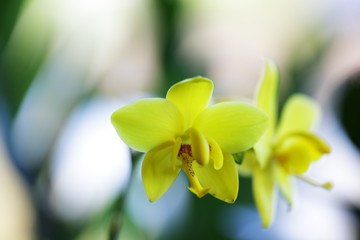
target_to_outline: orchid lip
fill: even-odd
[[[182,165],[180,166],[184,171],[186,174],[188,178],[190,183],[190,187],[188,187],[188,189],[200,198],[207,194],[210,190],[210,188],[203,188],[200,183],[193,168],[193,163],[196,159],[193,158],[193,154],[192,147],[190,144],[181,144],[177,157],[182,161]]]

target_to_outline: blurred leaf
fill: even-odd
[[[13,30],[20,8],[22,4],[23,0],[3,0],[1,1],[0,14],[0,55],[2,54],[3,50],[4,49]]]
[[[54,22],[51,9],[49,4],[43,0],[30,2],[22,13],[17,22],[13,32],[5,49],[2,57],[2,61],[0,67],[1,76],[0,89],[1,93],[5,98],[5,100],[8,105],[11,117],[15,115],[28,88],[45,60],[48,53]]]

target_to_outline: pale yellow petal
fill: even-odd
[[[270,159],[271,152],[271,148],[272,140],[274,136],[274,132],[277,121],[278,97],[279,76],[279,72],[277,66],[273,61],[269,59],[265,59],[265,70],[258,88],[256,96],[256,100],[257,106],[261,109],[268,115],[269,119],[269,126],[264,134],[260,139],[254,146],[254,149],[256,153],[260,166],[264,168],[268,163]]]
[[[172,86],[169,90],[167,94],[166,99],[176,104],[184,116],[185,118],[186,127],[190,127],[193,121],[199,113],[205,109],[208,105],[212,95],[213,87],[213,82],[207,78],[199,77],[196,77],[184,80]]]
[[[301,140],[292,138],[286,140],[277,151],[276,154],[277,161],[290,173],[295,174],[301,174],[307,171],[310,165],[311,161],[311,155],[310,151],[312,151],[311,147],[305,142]]]
[[[259,212],[262,222],[263,227],[265,228],[269,227],[272,222],[274,217],[276,204],[275,183],[272,174],[271,170],[268,168],[264,169],[258,168],[254,171],[253,178],[253,191],[255,203]]]
[[[203,135],[196,129],[195,128],[191,128],[187,130],[190,136],[191,146],[193,156],[198,163],[203,166],[208,164],[209,160],[209,145],[207,141]]]
[[[215,140],[224,152],[235,153],[241,152],[246,150],[253,146],[259,139],[266,129],[268,122],[268,118],[264,112],[253,106],[248,104],[237,102],[222,102],[209,107],[202,112],[194,121],[193,127],[198,129],[207,139],[211,138]]]
[[[271,158],[272,152],[272,143],[269,141],[267,139],[265,135],[263,135],[260,139],[254,146],[254,150],[256,154],[257,158],[257,160],[259,163],[261,168],[265,168],[269,163]]]
[[[326,143],[314,135],[309,133],[297,133],[284,136],[276,149],[276,156],[279,163],[286,169],[291,173],[297,174],[301,174],[307,171],[309,167],[311,162],[317,160],[325,153],[329,153],[330,150]]]
[[[269,59],[265,59],[265,70],[261,81],[257,91],[256,100],[257,106],[267,114],[269,118],[269,126],[264,136],[266,136],[267,140],[271,139],[273,135],[277,120],[278,98],[279,74],[278,69],[276,65],[273,61]]]
[[[320,117],[320,109],[317,103],[309,97],[305,95],[299,94],[293,94],[287,101],[282,112],[277,133],[277,139],[279,139],[283,136],[290,133],[294,132],[298,132],[305,131],[309,132],[316,124]]]
[[[175,180],[178,175],[180,171],[180,168],[173,169],[171,160],[172,158],[174,143],[166,143],[148,152],[145,156],[142,166],[142,177],[145,190],[146,193],[150,202],[153,202],[157,200],[165,193]]]
[[[195,173],[201,184],[204,188],[210,188],[210,194],[219,199],[228,203],[232,203],[236,200],[238,192],[238,175],[235,163],[231,154],[227,153],[223,153],[224,159],[223,166],[220,170],[215,170],[212,162],[205,166],[201,168],[198,164],[194,164],[194,169]]]
[[[172,102],[159,98],[151,98],[149,99],[143,99],[123,107],[114,112],[111,117],[111,121],[120,137],[127,145],[136,150],[145,152],[150,150],[165,142],[173,141],[184,132],[184,122],[183,117],[177,107]]]
[[[237,164],[237,168],[240,175],[243,176],[247,177],[252,176],[252,175],[255,170],[256,169],[260,167],[254,151],[253,150],[249,150],[245,152],[245,153],[243,162],[241,164]]]
[[[218,170],[223,167],[223,155],[222,151],[220,147],[216,142],[216,141],[211,138],[207,139],[210,146],[210,157],[213,161],[214,163],[214,167],[217,171]]]
[[[292,187],[290,179],[290,176],[289,176],[287,171],[281,165],[275,164],[275,167],[273,167],[274,173],[273,173],[275,177],[276,183],[278,186],[282,195],[287,201],[290,206],[292,205]]]
[[[305,141],[312,145],[315,150],[321,154],[330,153],[330,148],[326,142],[318,137],[314,134],[307,132],[295,132],[290,135],[287,135],[287,137],[294,137],[301,138]],[[313,160],[317,160],[316,156],[315,158],[314,156]]]

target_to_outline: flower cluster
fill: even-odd
[[[200,77],[196,77],[179,82],[173,86],[167,91],[166,99],[158,98],[143,99],[119,109],[111,117],[112,122],[123,141],[132,148],[138,151],[146,152],[142,166],[142,176],[145,190],[148,197],[151,202],[155,201],[163,195],[175,180],[181,169],[186,173],[190,183],[189,190],[199,197],[203,196],[208,193],[221,200],[231,203],[236,200],[238,192],[238,173],[232,154],[250,149],[259,139],[267,127],[268,118],[264,112],[255,107],[248,104],[237,102],[226,102],[208,106],[213,90],[213,81]]]
[[[255,145],[253,149],[245,153],[244,161],[238,168],[240,175],[251,175],[253,179],[253,193],[256,205],[260,214],[262,221],[264,227],[268,227],[272,222],[276,206],[275,199],[276,195],[275,190],[277,186],[284,197],[288,202],[290,206],[292,202],[292,185],[290,179],[291,176],[295,176],[317,186],[321,186],[328,189],[332,187],[331,183],[320,184],[302,175],[307,171],[311,163],[317,160],[325,153],[329,153],[330,149],[326,143],[311,132],[314,126],[319,119],[320,113],[320,107],[310,98],[301,94],[293,94],[286,102],[281,115],[279,124],[277,120],[278,111],[277,98],[279,82],[279,74],[276,65],[270,60],[266,60],[264,76],[259,86],[256,96],[256,105],[269,115],[269,126],[262,137]]]
[[[208,106],[213,90],[213,81],[202,77],[197,77],[181,81],[170,88],[167,93],[166,98],[153,98],[143,99],[121,108],[113,113],[111,120],[118,134],[125,143],[136,151],[146,152],[142,165],[142,177],[145,190],[149,200],[153,202],[160,198],[172,184],[182,169],[187,176],[190,184],[188,189],[200,198],[208,193],[225,202],[232,203],[236,200],[238,192],[238,175],[247,175],[253,177],[253,191],[256,205],[261,216],[264,227],[270,226],[273,218],[276,186],[291,205],[292,199],[292,187],[289,177],[295,176],[303,179],[313,184],[331,188],[331,183],[319,184],[301,175],[307,171],[311,162],[318,160],[325,153],[330,153],[329,148],[325,142],[311,132],[312,128],[319,117],[319,108],[314,101],[305,95],[295,94],[286,103],[279,122],[277,124],[277,96],[279,81],[279,75],[276,65],[270,60],[266,60],[265,72],[256,95],[256,106],[239,102],[223,102]],[[234,160],[233,154],[245,152],[244,159],[241,165],[237,165]]]

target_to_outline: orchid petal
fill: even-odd
[[[174,142],[177,136],[180,136],[184,130],[184,122],[183,117],[176,106],[171,102],[164,99],[156,98],[151,98],[149,99],[144,99],[123,107],[114,112],[111,117],[111,121],[115,128],[118,134],[125,143],[132,148],[138,151],[146,152],[165,142]]]
[[[194,120],[193,127],[198,129],[207,139],[211,138],[215,140],[224,152],[235,153],[241,152],[247,150],[255,144],[264,132],[267,126],[268,118],[264,112],[255,107],[248,104],[236,102],[223,102],[211,106],[206,109]]]
[[[211,162],[207,165],[203,167],[199,166],[198,164],[194,164],[194,170],[197,177],[202,186],[206,188],[210,188],[210,194],[219,199],[228,203],[232,203],[236,200],[238,192],[238,175],[235,163],[231,154],[227,153],[223,153],[224,159],[222,168],[218,170],[214,169],[213,163]]]
[[[254,146],[254,151],[255,151],[257,156],[257,160],[262,168],[266,167],[266,166],[270,161],[271,153],[272,155],[271,148],[271,143],[267,141],[266,137],[264,134],[260,139]]]
[[[317,160],[325,153],[329,153],[330,150],[326,143],[314,135],[309,133],[298,133],[294,134],[291,134],[284,136],[282,141],[279,144],[277,151],[277,159],[287,170],[296,174],[301,174],[307,171],[309,167],[311,162]]]
[[[178,175],[180,171],[180,168],[173,169],[172,163],[171,161],[173,153],[174,143],[166,143],[148,152],[145,156],[142,166],[142,177],[145,190],[146,193],[150,202],[153,202],[157,200],[165,193],[175,180]]]
[[[212,95],[213,87],[213,82],[207,78],[199,77],[195,77],[188,79],[184,80],[172,86],[167,92],[166,99],[172,102],[179,108],[180,112],[184,115],[185,119],[186,127],[190,127],[192,123],[196,116],[208,106],[210,99]]]
[[[296,94],[291,96],[285,104],[284,109],[283,109],[277,132],[277,137],[278,139],[287,134],[294,132],[298,132],[305,131],[309,132],[314,126],[320,117],[320,109],[317,103],[310,98],[305,95],[300,94]]]
[[[262,80],[259,85],[256,97],[257,106],[267,114],[269,118],[269,126],[264,134],[260,139],[254,146],[254,149],[261,167],[265,167],[269,161],[271,152],[271,145],[277,120],[278,93],[279,79],[279,72],[277,67],[275,63],[269,59],[265,59],[265,70],[263,75]]]
[[[287,201],[290,206],[292,205],[292,187],[288,173],[282,166],[277,164],[273,169],[274,171],[274,175],[276,183],[279,187],[280,191],[283,196]]]
[[[266,135],[272,136],[274,131],[277,120],[278,97],[279,79],[279,71],[275,63],[269,59],[265,59],[265,70],[261,81],[257,91],[256,100],[257,106],[266,113],[269,117],[269,126]]]
[[[243,162],[239,165],[237,163],[237,168],[240,175],[243,176],[248,177],[252,175],[255,170],[255,169],[259,167],[259,162],[258,164],[257,158],[254,151],[253,150],[249,150],[245,152],[245,153]]]
[[[264,169],[258,168],[254,171],[253,180],[253,185],[254,199],[262,221],[263,227],[266,228],[272,223],[274,217],[275,209],[275,203],[276,203],[275,199],[276,195],[274,193],[275,185],[273,177],[271,172],[269,168]]]

